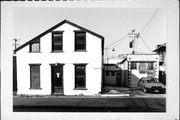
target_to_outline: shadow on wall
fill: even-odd
[[[135,75],[131,73],[131,76],[130,87],[138,87],[138,82],[140,78]]]
[[[166,85],[166,75],[165,71],[159,71],[159,80],[162,84]]]

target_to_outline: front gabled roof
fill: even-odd
[[[120,64],[124,63],[127,59],[127,57],[125,57],[120,63],[119,61]]]
[[[16,52],[28,45],[32,43],[38,39],[36,38],[39,38],[45,35],[50,32],[51,32],[58,27],[64,24],[65,23],[69,24],[84,31],[89,33],[93,35],[102,39],[102,52],[104,48],[104,37],[94,32],[80,26],[65,19],[66,20],[64,20],[61,22],[52,27],[39,35],[35,37],[29,41],[25,43],[13,51]]]

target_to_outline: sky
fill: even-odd
[[[137,39],[136,46],[136,51],[140,53],[151,53],[155,49],[157,44],[162,44],[166,42],[165,15],[165,9],[149,8],[142,9],[140,8],[99,8],[24,8],[14,8],[14,29],[13,34],[14,38],[18,39],[19,46],[35,37],[65,19],[66,19],[72,22],[90,30],[101,35],[105,37],[105,45],[103,46],[110,48],[105,50],[105,54],[109,57],[116,57],[120,54],[128,54],[132,53],[132,48],[129,48],[129,43],[131,39],[128,36],[121,40],[121,38],[125,36],[129,33],[134,29],[136,30],[135,33],[139,33],[140,31],[141,38]],[[115,44],[109,47],[113,42],[120,40]],[[151,21],[150,20],[157,9],[157,11]],[[144,44],[143,40],[145,41],[146,45]],[[112,51],[113,47],[115,51]],[[148,21],[150,23],[147,25]]]

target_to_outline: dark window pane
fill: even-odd
[[[75,51],[80,50],[86,50],[86,33],[84,32],[76,32],[75,35]]]
[[[147,67],[148,70],[153,70],[153,63],[146,63],[148,64]]]
[[[143,74],[145,74],[147,70],[146,68],[146,64],[144,63],[139,63],[139,72]]]
[[[109,71],[104,72],[106,73],[106,76],[109,76]]]
[[[80,77],[81,76],[77,76],[76,79],[76,84],[75,82],[76,86],[75,84],[76,89],[78,87],[85,87],[85,80],[84,76]]]
[[[76,73],[78,76],[84,76],[85,74],[85,66],[77,66]]]
[[[137,69],[137,63],[136,62],[132,62],[131,65],[131,69]]]
[[[85,88],[86,75],[85,70],[86,66],[84,65],[75,65],[75,88],[81,87]]]
[[[35,89],[41,88],[40,87],[40,65],[30,65],[30,79],[31,77],[30,84],[30,88]]]
[[[52,51],[61,50],[63,49],[63,37],[61,32],[59,33],[52,33],[53,38],[51,39],[53,39],[52,44]]]

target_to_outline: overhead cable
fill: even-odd
[[[144,39],[143,39],[141,35],[139,35],[143,42],[150,52],[152,52],[152,51],[146,43]]]
[[[113,45],[119,42],[124,39],[128,36],[128,34],[124,36],[118,40],[107,46],[104,48],[108,48]]]
[[[151,22],[153,18],[157,13],[159,10],[159,8],[157,8],[154,13],[149,20],[145,26],[144,26],[140,32],[140,33],[144,31],[146,28]]]
[[[125,40],[125,39],[126,38],[122,39],[119,43],[114,46],[115,47],[116,47],[120,44]]]

